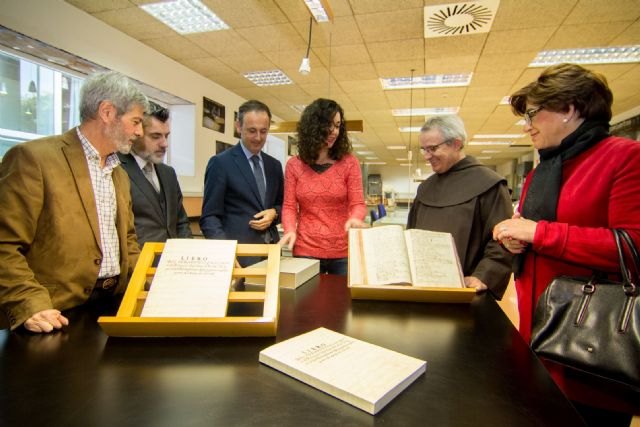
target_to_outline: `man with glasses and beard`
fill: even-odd
[[[134,139],[143,135],[142,122],[148,103],[146,96],[127,78],[116,72],[105,72],[88,77],[82,87],[80,97],[80,125],[62,134],[16,145],[6,153],[0,166],[0,204],[3,208],[0,224],[0,310],[6,317],[12,330],[21,326],[32,332],[47,333],[60,329],[70,321],[60,312],[91,301],[103,300],[124,291],[128,277],[136,262],[139,250],[135,235],[128,176],[120,167],[116,151],[128,152]]]
[[[147,242],[164,242],[170,238],[191,238],[192,234],[189,225],[189,220],[183,205],[183,198],[175,170],[171,167],[163,163],[168,145],[168,139],[170,132],[170,118],[168,109],[152,104],[150,115],[146,114],[143,121],[144,135],[134,141],[130,154],[118,154],[122,166],[129,176],[131,183],[131,195],[133,206],[135,227],[140,249]]]

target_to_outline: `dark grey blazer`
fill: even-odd
[[[158,196],[151,183],[147,180],[132,154],[125,155],[118,153],[123,169],[127,172],[131,183],[131,196],[133,208],[135,227],[141,249],[145,242],[164,242],[169,238],[191,238],[192,234],[189,225],[189,220],[183,206],[183,198],[175,171],[172,167],[162,164],[156,164],[156,172],[162,189]]]

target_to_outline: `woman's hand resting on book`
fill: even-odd
[[[288,250],[292,250],[295,244],[295,242],[297,237],[296,232],[288,232],[283,235],[279,242],[280,245],[283,246],[287,245]]]
[[[347,233],[350,228],[367,228],[370,226],[363,221],[356,218],[351,218],[346,221],[345,226],[345,233],[346,231]]]

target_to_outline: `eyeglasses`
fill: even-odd
[[[542,106],[538,106],[540,107],[530,109],[525,111],[523,115],[524,117],[525,122],[529,127],[530,125],[531,127],[533,118],[544,108]]]
[[[426,146],[420,148],[421,153],[424,155],[427,153],[431,154],[435,154],[439,147],[440,146],[448,142],[447,140],[444,141],[438,144]]]

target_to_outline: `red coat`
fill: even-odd
[[[563,182],[558,202],[556,222],[538,221],[533,243],[516,284],[520,317],[520,331],[525,340],[530,341],[532,314],[537,300],[548,284],[557,275],[588,276],[595,270],[619,273],[617,250],[610,228],[623,228],[629,232],[636,245],[640,248],[640,142],[618,137],[609,137],[576,157],[563,163]],[[525,199],[530,179],[526,180],[520,204]],[[562,387],[561,375],[554,376]]]

